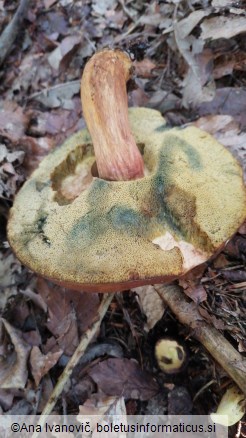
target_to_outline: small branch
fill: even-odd
[[[235,350],[232,346],[216,328],[204,321],[199,313],[195,304],[189,301],[181,291],[180,287],[173,285],[166,286],[156,286],[155,288],[163,300],[170,308],[180,322],[191,327],[193,336],[206,348],[211,355],[234,381],[246,396],[246,381],[245,377],[246,373],[246,364],[239,352]]]
[[[114,296],[113,292],[112,294],[104,294],[100,305],[98,311],[98,317],[87,330],[82,337],[80,342],[73,355],[67,365],[63,371],[44,408],[39,421],[39,424],[43,425],[48,415],[50,415],[69,378],[71,375],[75,366],[77,365],[85,351],[100,327],[101,323]],[[32,438],[36,438],[39,434],[34,434]]]
[[[21,0],[19,5],[12,19],[9,24],[5,28],[0,37],[0,67],[8,55],[17,36],[22,25],[28,7],[31,0]]]

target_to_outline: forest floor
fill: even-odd
[[[124,49],[135,56],[134,86],[129,92],[129,105],[149,107],[160,111],[170,126],[193,124],[214,135],[240,161],[246,177],[246,21],[245,3],[228,0],[149,1],[139,0],[60,0],[14,1],[0,0],[0,141],[0,312],[2,319],[0,331],[0,412],[15,414],[41,413],[66,364],[75,351],[80,339],[96,317],[101,296],[62,288],[36,276],[17,260],[7,241],[6,225],[15,194],[43,157],[73,133],[85,127],[79,94],[81,75],[85,64],[95,51],[107,47]],[[94,412],[99,403],[109,406],[120,399],[128,414],[206,414],[215,411],[222,396],[233,381],[193,335],[192,329],[180,323],[152,286],[116,294],[98,331],[84,357],[70,377],[53,412],[76,414],[86,412],[87,406]],[[194,302],[202,320],[217,329],[243,357],[246,351],[245,301],[246,281],[246,225],[244,224],[215,259],[204,264],[190,276],[179,282],[188,299]],[[175,338],[189,352],[186,364],[180,373],[170,375],[161,371],[154,355],[155,343],[164,336]],[[25,8],[18,23],[8,29],[7,39],[3,32],[12,21],[19,3]],[[146,306],[145,296],[150,297]]]

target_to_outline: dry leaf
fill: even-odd
[[[55,336],[58,347],[63,350],[65,354],[70,355],[72,354],[78,344],[79,338],[87,329],[97,315],[99,300],[98,294],[90,294],[62,288],[54,285],[40,278],[37,283],[37,290],[48,307],[48,311],[49,317],[47,323],[47,327],[54,336]]]
[[[189,57],[189,68],[187,73],[183,81],[183,97],[182,101],[184,106],[188,108],[191,104],[194,107],[198,106],[202,102],[210,102],[214,98],[215,92],[215,85],[212,74],[213,70],[213,65],[212,61],[213,57],[211,50],[204,50],[202,52]]]
[[[24,388],[26,383],[28,373],[27,368],[27,360],[30,350],[30,346],[23,340],[19,331],[9,324],[6,320],[2,319],[1,330],[1,343],[0,347],[1,351],[0,376],[0,388],[4,389],[13,388]]]
[[[82,406],[79,406],[79,413],[76,419],[81,423],[86,421],[84,420],[90,416],[90,426],[92,433],[92,438],[98,438],[100,434],[95,430],[97,423],[103,420],[103,417],[111,415],[117,420],[119,417],[126,416],[126,409],[125,402],[123,397],[106,397],[101,394],[93,394],[91,398],[87,400]]]
[[[48,61],[50,65],[54,70],[58,70],[62,67],[64,68],[69,60],[68,57],[71,57],[78,48],[81,41],[81,37],[79,36],[69,36],[64,38],[57,48],[53,51],[51,53],[48,57]]]
[[[44,0],[44,5],[46,9],[49,9],[50,7],[51,6],[58,1],[56,0]]]
[[[174,37],[179,51],[188,65],[189,67],[186,75],[183,81],[183,98],[182,102],[185,107],[189,107],[191,105],[197,106],[204,101],[209,101],[213,99],[214,95],[215,86],[212,75],[212,64],[211,60],[213,57],[211,51],[207,50],[203,51],[204,41],[197,39],[191,35],[183,39],[182,27],[179,27],[179,22],[174,22]]]
[[[147,78],[151,78],[152,76],[152,71],[155,67],[156,69],[156,64],[152,62],[149,58],[146,58],[141,61],[138,61],[134,62],[135,72],[136,76],[138,77]]]
[[[179,34],[179,38],[183,39],[187,37],[197,25],[205,16],[209,15],[211,11],[210,9],[205,9],[207,10],[199,10],[191,12],[187,17],[181,20],[177,23],[177,27]]]
[[[215,316],[208,313],[208,311],[200,306],[198,306],[198,310],[200,314],[206,322],[213,325],[216,329],[221,330],[225,330],[226,327],[225,326],[224,322],[220,319],[216,318]]]
[[[62,350],[58,351],[54,353],[48,353],[47,355],[43,355],[40,350],[37,346],[34,346],[31,351],[30,357],[31,371],[35,381],[36,386],[38,386],[43,376],[47,374],[50,369],[56,364],[63,352]]]
[[[214,114],[218,115],[225,114],[233,116],[236,120],[240,122],[241,127],[246,127],[246,90],[242,88],[236,88],[227,87],[223,88],[217,88],[214,99],[211,102],[207,102],[200,105],[199,110],[199,115],[201,116],[209,114]]]
[[[28,125],[29,120],[28,116],[24,114],[23,109],[14,102],[5,102],[3,106],[0,110],[0,135],[14,143],[21,139],[24,134],[26,129]]]
[[[38,294],[33,291],[29,288],[28,288],[24,290],[20,290],[20,294],[21,293],[25,296],[29,298],[34,304],[40,308],[46,313],[48,308],[47,309],[47,305],[42,298],[41,295]]]
[[[233,1],[235,0],[212,0],[212,6],[216,8],[227,8],[236,2]]]
[[[108,415],[125,415],[126,411],[124,399],[123,397],[117,397],[111,396],[107,397],[97,394],[93,394],[91,398],[87,400],[84,404],[79,406],[79,413],[77,417],[78,421],[82,421],[84,416],[93,415],[101,416]]]
[[[130,398],[134,399],[147,400],[153,397],[158,392],[159,388],[157,384],[150,374],[140,368],[139,364],[132,360],[126,359],[122,359],[110,358],[96,365],[90,369],[88,374],[97,384],[99,389],[103,391],[106,395],[122,396],[125,398]]]
[[[211,39],[213,40],[221,38],[226,38],[228,39],[233,37],[246,31],[246,17],[230,15],[228,16],[220,16],[222,15],[206,19],[205,19],[201,25],[202,32],[200,37],[205,40],[207,39]]]
[[[0,406],[6,411],[10,409],[13,403],[13,398],[14,400],[15,395],[14,391],[8,390],[0,389]]]
[[[207,293],[205,289],[202,285],[198,285],[198,286],[192,288],[192,287],[183,288],[186,295],[190,298],[197,304],[202,303],[200,302],[206,301],[207,297]]]
[[[107,12],[109,10],[116,8],[116,1],[114,0],[106,0],[99,2],[97,0],[93,0],[92,3],[92,8],[94,13],[100,16],[104,16]]]
[[[166,308],[165,304],[156,291],[153,286],[142,286],[144,287],[139,287],[131,290],[137,293],[139,298],[142,309],[147,318],[147,329],[149,330],[153,328],[154,326],[162,317]]]
[[[56,108],[61,107],[70,110],[74,108],[72,98],[74,95],[79,93],[80,89],[80,81],[78,80],[67,82],[68,83],[59,84],[51,88],[45,89],[38,93],[36,93],[30,97],[30,100],[34,100],[40,102],[48,108]]]

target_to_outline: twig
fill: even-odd
[[[98,317],[87,330],[82,337],[79,344],[74,353],[62,373],[46,404],[40,417],[39,424],[43,426],[48,415],[50,415],[69,378],[71,375],[74,368],[78,363],[94,336],[97,332],[103,319],[115,294],[111,293],[109,294],[104,294],[100,305],[98,311]],[[32,438],[38,437],[38,433],[35,433]]]
[[[156,291],[159,292],[160,296],[176,316],[180,322],[192,328],[192,334],[196,339],[202,343],[212,356],[221,366],[240,388],[242,392],[246,395],[246,381],[245,377],[246,373],[246,364],[242,357],[217,329],[203,320],[197,309],[196,305],[188,300],[177,285],[169,285],[167,286],[155,286]]]
[[[20,0],[20,3],[12,19],[8,25],[6,27],[2,33],[0,37],[0,64],[1,66],[5,59],[8,55],[17,36],[22,25],[23,20],[25,16],[30,0]]]

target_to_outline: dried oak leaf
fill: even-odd
[[[93,380],[97,383],[99,389],[103,391],[105,394],[113,396],[122,396],[125,398],[130,398],[143,400],[147,400],[153,397],[157,393],[159,389],[158,385],[151,375],[142,369],[137,362],[125,358],[121,359],[115,358],[110,358],[94,366],[88,373]]]
[[[34,346],[31,351],[30,357],[31,371],[35,381],[36,386],[38,386],[43,376],[48,373],[49,370],[56,364],[63,352],[62,350],[52,353],[48,353],[47,355],[43,355],[40,350],[37,346]]]
[[[22,339],[21,333],[7,322],[6,320],[2,319],[1,330],[0,359],[0,388],[6,389],[11,388],[24,388],[26,383],[28,373],[27,368],[27,359],[29,354],[30,348],[26,342]]]

